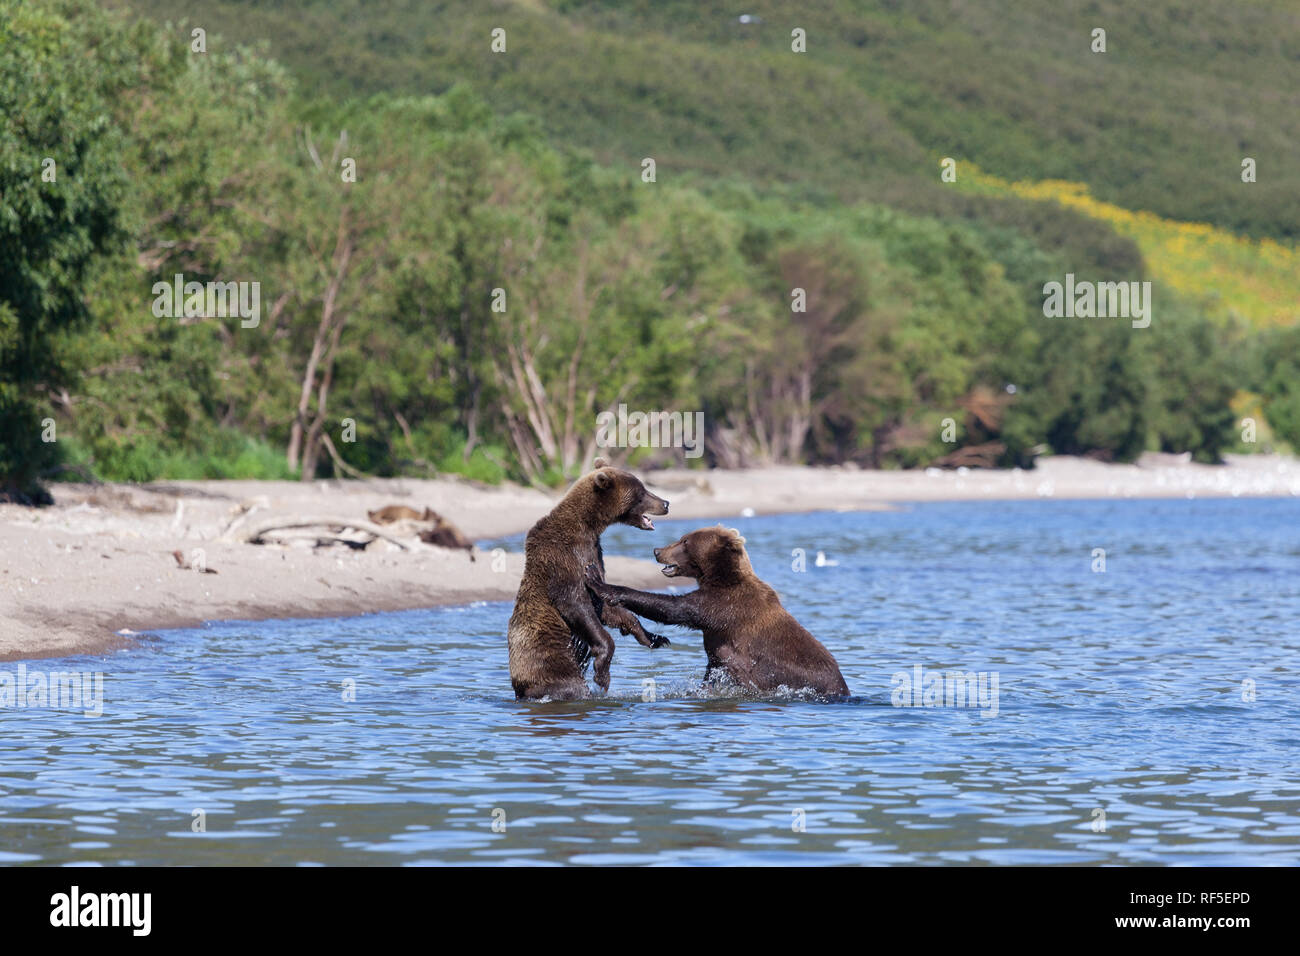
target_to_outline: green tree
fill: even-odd
[[[42,441],[43,397],[64,391],[74,376],[58,346],[67,332],[88,322],[86,279],[96,257],[115,248],[125,239],[120,217],[127,181],[120,162],[124,141],[112,118],[110,103],[134,81],[140,31],[122,32],[108,29],[107,18],[76,3],[32,4],[11,0],[0,0],[0,177],[0,492],[14,497],[35,493],[37,477],[56,461],[56,444]]]

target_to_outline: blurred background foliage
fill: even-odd
[[[1031,0],[1007,17],[993,0],[747,5],[743,10],[699,2],[361,3],[357,0],[191,3],[0,0],[0,486],[19,495],[52,478],[294,477],[455,473],[552,485],[581,470],[592,454],[596,413],[614,407],[706,412],[706,464],[1024,465],[1049,452],[1127,461],[1149,448],[1217,462],[1225,452],[1300,449],[1296,140],[1300,140],[1300,14],[1282,2],[1183,11],[1173,0],[1133,5],[1096,0],[1073,11]],[[1096,281],[1152,281],[1152,326],[1137,331],[1122,319],[1045,319],[1042,286],[1069,273]],[[237,317],[155,317],[153,285],[180,272],[187,281],[260,282],[261,322],[247,329]],[[1258,160],[1259,183],[1240,182],[1242,157]],[[1108,52],[1089,51],[1093,26],[1107,27]],[[792,28],[807,30],[809,53],[790,53]],[[957,183],[940,182],[940,158],[957,159]],[[663,450],[635,453],[641,466],[674,460]],[[507,54],[489,52],[494,27],[506,28]],[[1256,419],[1258,441],[1243,445],[1241,418]],[[643,158],[656,159],[657,182],[641,181]],[[206,53],[191,51],[193,28],[206,30]],[[807,311],[791,311],[794,288],[807,291]],[[41,179],[44,158],[56,160],[56,182]],[[344,160],[356,160],[357,182],[343,181]]]

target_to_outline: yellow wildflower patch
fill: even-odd
[[[1136,241],[1146,262],[1150,277],[1205,303],[1212,315],[1239,315],[1257,326],[1291,325],[1300,320],[1300,250],[1270,239],[1253,240],[1207,224],[1174,221],[1146,211],[1127,209],[1092,197],[1086,184],[1057,180],[1010,182],[980,171],[971,163],[962,163],[957,187],[984,194],[1016,196],[1033,200],[1054,202],[1110,224],[1116,232]]]

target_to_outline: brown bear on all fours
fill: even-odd
[[[699,589],[683,595],[666,595],[609,585],[593,568],[588,571],[590,589],[609,604],[616,604],[659,623],[680,625],[702,631],[708,662],[706,683],[725,675],[735,684],[759,692],[808,689],[827,696],[848,696],[848,688],[832,654],[783,607],[775,591],[757,577],[745,551],[743,538],[735,530],[718,527],[695,530],[666,548],[654,549],[655,558],[665,565],[664,575],[695,577]]]
[[[589,659],[593,665],[593,679],[602,690],[608,690],[614,643],[604,624],[634,635],[641,644],[654,648],[668,643],[664,638],[646,633],[634,614],[625,609],[608,605],[588,591],[583,569],[603,580],[604,567],[599,535],[612,524],[623,523],[645,530],[653,530],[652,516],[668,514],[668,501],[648,492],[640,480],[627,471],[611,467],[597,458],[595,470],[579,479],[553,510],[535,524],[526,537],[524,571],[508,631],[509,662],[512,685],[518,699],[577,699],[590,695],[583,673]]]

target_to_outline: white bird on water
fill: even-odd
[[[837,560],[829,559],[826,557],[824,552],[819,550],[815,560],[815,566],[820,567],[831,567],[838,566],[839,562]]]

